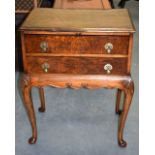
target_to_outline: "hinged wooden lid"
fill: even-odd
[[[120,9],[100,10],[81,10],[61,9],[53,9],[41,8],[37,8],[33,10],[32,11],[21,26],[20,30],[39,30],[62,32],[114,32],[135,32],[135,30],[130,17],[127,9]]]

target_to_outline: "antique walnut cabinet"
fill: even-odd
[[[39,111],[44,113],[45,109],[44,91],[43,86],[50,86],[60,88],[66,88],[68,87],[76,89],[83,88],[93,89],[102,88],[117,88],[116,103],[116,113],[119,114],[120,120],[118,126],[118,143],[121,147],[125,147],[127,144],[123,138],[123,132],[127,115],[130,107],[134,89],[134,85],[130,74],[133,39],[133,34],[135,30],[128,12],[126,9],[98,10],[73,10],[53,9],[35,8],[29,15],[20,28],[21,34],[22,50],[24,70],[24,73],[21,80],[21,84],[25,106],[27,110],[32,128],[32,136],[29,140],[30,145],[31,144],[35,143],[37,139],[37,131],[35,114],[31,97],[31,88],[36,85],[39,89],[41,104]],[[123,91],[125,94],[123,110],[120,110],[120,99]]]

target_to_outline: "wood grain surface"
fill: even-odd
[[[127,54],[128,52],[129,40],[129,36],[83,36],[74,36],[76,35],[69,36],[45,35],[26,35],[25,33],[25,42],[26,52],[29,53],[44,53],[44,55],[46,55],[46,53],[65,54],[107,54],[107,51],[104,46],[105,46],[106,43],[111,43],[113,44],[113,48],[111,52],[111,54]],[[43,52],[41,48],[40,49],[40,45],[42,42],[46,42],[48,45],[47,51],[45,52]]]
[[[32,11],[28,17],[22,25],[20,29],[23,30],[23,29],[32,30],[40,30],[61,31],[74,31],[99,32],[134,32],[135,30],[131,20],[128,12],[127,9],[121,9],[101,10],[80,10],[74,9],[74,11],[69,9],[51,9],[37,8],[33,10]]]
[[[86,9],[111,9],[111,4],[110,6],[109,0],[55,0],[53,8],[62,9],[83,9],[81,8]]]
[[[48,73],[57,73],[62,74],[60,73],[73,74],[107,74],[107,73],[104,69],[104,65],[109,64],[110,64],[114,67],[113,68],[111,72],[112,75],[123,75],[127,74],[127,58],[104,58],[86,57],[36,57],[27,57],[27,65],[26,69],[28,73],[45,73],[43,69],[42,68],[42,64],[47,63],[48,63],[50,67],[49,68]]]

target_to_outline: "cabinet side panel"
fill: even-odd
[[[128,55],[128,66],[127,70],[130,75],[131,69],[132,55],[133,43],[133,34],[130,34],[129,42]]]
[[[27,69],[26,65],[27,67],[26,63],[26,59],[25,46],[24,36],[24,32],[22,30],[21,32],[21,44],[22,52],[22,56],[23,62],[24,72],[28,72],[27,71],[26,67]]]

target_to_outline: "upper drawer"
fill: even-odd
[[[67,36],[47,35],[39,35],[41,34],[35,35],[31,34],[26,34],[25,37],[25,44],[26,52],[29,53],[44,53],[63,54],[127,54],[128,52],[129,40],[129,36],[92,36],[94,35],[88,36],[77,36],[69,35],[71,36],[65,35]]]

